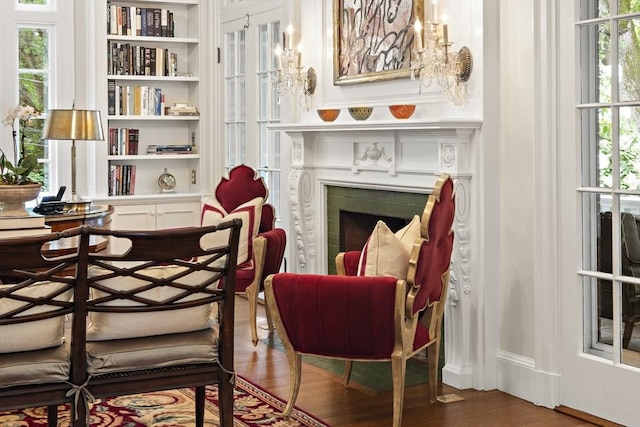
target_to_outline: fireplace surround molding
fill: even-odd
[[[271,131],[282,132],[291,139],[291,159],[288,173],[287,192],[291,229],[287,230],[289,238],[289,270],[293,272],[327,274],[327,243],[326,192],[328,186],[337,186],[424,194],[428,196],[440,174],[447,173],[455,180],[456,213],[454,222],[455,242],[452,256],[448,303],[445,312],[445,365],[442,372],[444,383],[460,389],[472,388],[473,384],[473,367],[482,364],[477,336],[479,311],[476,298],[479,281],[474,275],[473,254],[478,251],[477,230],[477,198],[472,193],[477,141],[482,123],[479,119],[455,119],[451,120],[426,120],[325,123],[305,123],[275,124],[268,126]]]

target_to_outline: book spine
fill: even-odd
[[[161,9],[153,9],[153,13],[154,31],[154,36],[159,37],[161,36]]]
[[[128,17],[129,7],[123,6],[122,8],[121,6],[122,20],[121,25],[120,34],[125,35],[129,34],[128,33]]]
[[[136,34],[136,7],[134,6],[130,6],[129,9],[128,16],[129,22],[128,35],[135,36]]]
[[[135,190],[136,172],[136,165],[134,164],[135,165],[131,165],[130,184],[130,194],[133,195],[135,194]]]
[[[173,12],[168,12],[167,21],[167,29],[168,37],[175,37],[175,27],[174,16]]]
[[[108,115],[115,115],[116,113],[116,85],[115,80],[108,80]]]
[[[146,8],[147,26],[146,36],[154,36],[154,26],[153,13],[153,9],[151,8]]]
[[[166,9],[162,9],[161,12],[161,36],[164,37],[168,37],[167,25],[168,21],[168,10]]]
[[[136,36],[141,36],[142,34],[142,19],[141,8],[137,7],[136,10]]]
[[[141,23],[142,21],[141,28],[141,36],[147,36],[148,34],[148,24],[147,19],[148,17],[147,12],[147,8],[141,8]]]
[[[164,76],[164,49],[160,48],[156,48],[156,75],[159,76]]]
[[[144,71],[142,74],[147,76],[151,75],[151,48],[141,48],[144,49]]]
[[[122,35],[122,8],[121,6],[117,6],[116,9],[117,14],[116,33],[114,34],[121,35]]]
[[[149,114],[149,87],[147,86],[141,86],[140,89],[140,115],[144,116],[148,116]]]
[[[154,97],[155,115],[158,116],[163,115],[162,93],[160,88],[155,88],[154,91]]]
[[[150,75],[155,76],[157,75],[156,70],[157,72],[157,48],[148,48],[149,52],[150,62],[149,67],[150,71]]]
[[[112,34],[111,29],[111,8],[112,6],[110,1],[107,1],[106,8],[106,15],[107,13],[106,22],[107,34],[110,35]]]
[[[132,147],[132,151],[131,153],[132,155],[136,155],[138,154],[139,140],[139,129],[135,128],[137,129],[132,129],[133,133]]]

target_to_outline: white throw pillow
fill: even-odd
[[[58,346],[64,342],[64,323],[65,315],[53,318],[19,324],[0,326],[0,353],[8,353],[34,350]],[[33,298],[44,297],[63,288],[66,284],[58,282],[45,281],[35,283],[16,292],[15,294]],[[0,297],[0,314],[5,314],[23,307],[28,303]],[[48,311],[53,307],[47,306],[39,306],[26,310],[23,314],[35,314]],[[72,297],[74,291],[68,290],[57,296],[55,300],[68,302]],[[0,285],[0,289],[7,289],[13,285]]]
[[[87,332],[87,340],[95,341],[141,337],[196,331],[211,327],[214,322],[212,318],[212,304],[205,304],[183,309],[141,313],[113,313],[91,312],[89,316],[89,326]],[[147,281],[136,278],[117,277],[98,281],[102,285],[115,290],[130,290],[146,285]],[[182,290],[167,286],[152,289],[138,294],[140,296],[155,301],[162,301],[178,295]],[[184,271],[187,267],[171,266],[165,267],[152,267],[136,272],[145,276],[156,278],[167,278]],[[189,274],[176,281],[182,284],[192,286],[199,285],[215,273],[200,271]],[[107,274],[108,270],[98,267],[91,267],[88,272],[89,278]],[[104,305],[121,305],[134,306],[143,304],[132,301],[122,300],[110,301]],[[91,298],[101,298],[109,294],[92,288]],[[180,301],[187,301],[204,297],[203,293],[194,293]],[[214,290],[217,286],[218,282],[215,282],[208,287]]]
[[[238,258],[237,263],[241,264],[248,260],[252,254],[252,242],[258,233],[260,227],[262,208],[264,201],[263,197],[257,197],[241,205],[231,212],[226,212],[219,202],[213,197],[208,197],[203,200],[201,226],[207,226],[216,225],[222,222],[236,218],[242,219],[242,226],[240,234],[238,252]],[[203,238],[203,247],[209,248],[228,243],[228,231],[223,232],[214,233]]]
[[[363,249],[360,257],[358,269],[358,275],[371,277],[382,276],[387,276],[394,277],[398,279],[406,279],[409,265],[409,261],[413,245],[420,236],[420,219],[418,215],[415,215],[411,222],[394,234],[383,221],[378,221],[373,231]]]

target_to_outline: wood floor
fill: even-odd
[[[464,401],[446,404],[429,402],[427,383],[406,388],[404,399],[403,426],[436,426],[440,427],[455,426],[590,426],[595,425],[550,409],[536,406],[531,403],[498,391],[459,390],[443,385],[438,394],[453,393],[463,397]],[[392,421],[392,391],[377,393],[352,385],[344,386],[338,377],[324,370],[303,362],[301,387],[296,406],[320,418],[334,427],[390,426]],[[289,388],[289,374],[286,356],[282,351],[274,349],[260,341],[254,348],[250,338],[247,300],[239,296],[236,305],[235,367],[237,373],[286,400]],[[259,328],[267,324],[262,305],[258,311],[259,335],[261,339],[268,337],[268,331]]]

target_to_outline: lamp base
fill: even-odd
[[[69,201],[65,201],[64,210],[68,212],[85,212],[89,211],[92,201],[90,200],[73,200]]]

